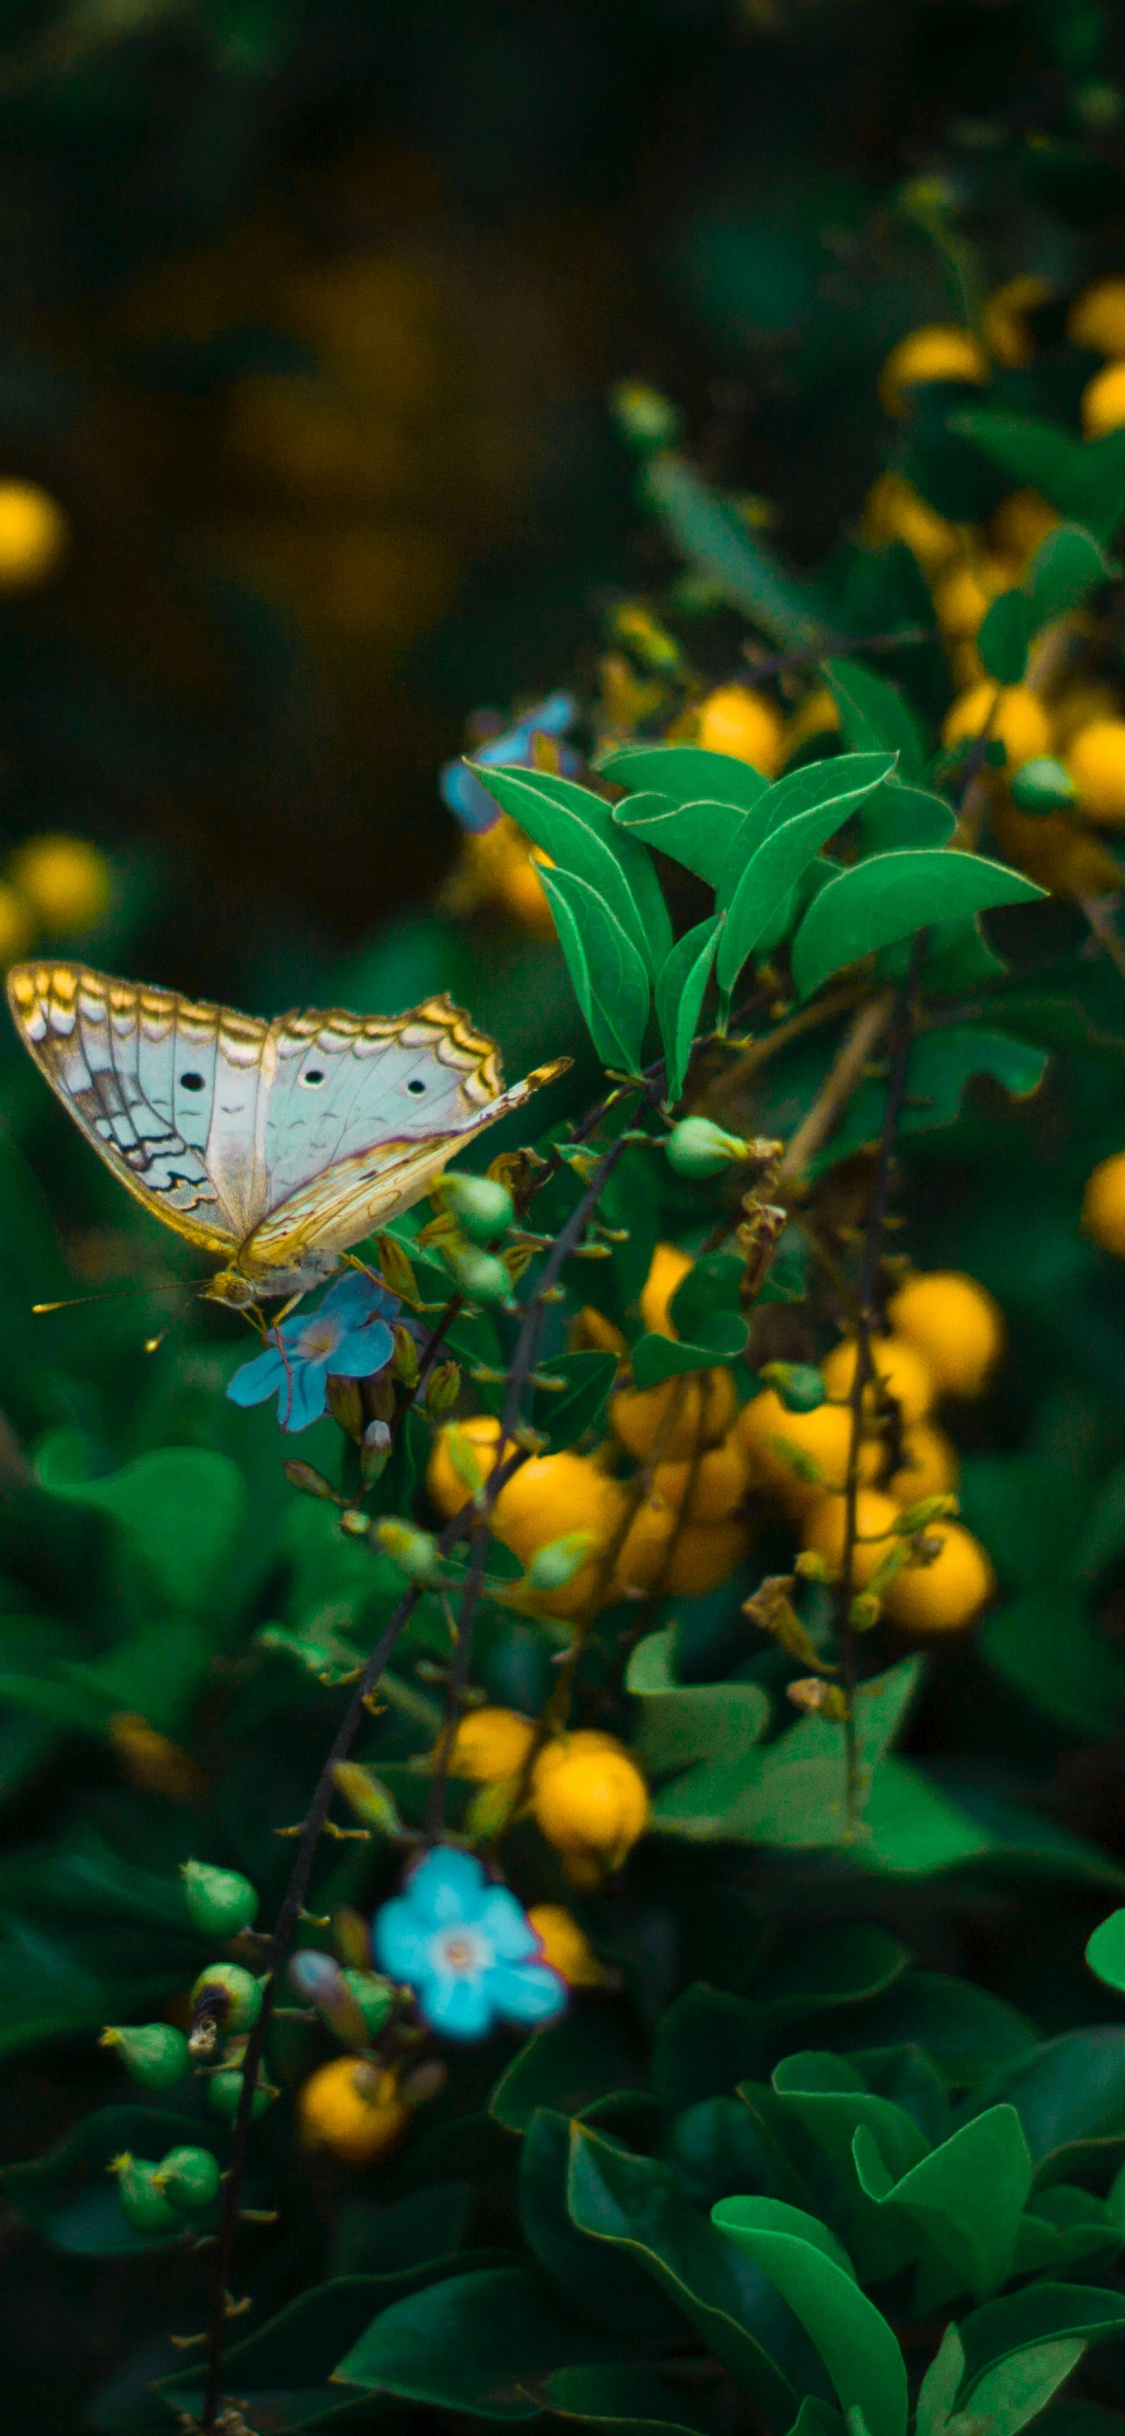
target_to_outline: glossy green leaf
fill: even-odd
[[[655,871],[643,846],[615,826],[609,804],[592,790],[554,774],[474,766],[474,773],[499,805],[548,856],[559,871],[585,883],[606,904],[653,978],[671,944],[671,927]]]
[[[1125,1909],[1118,1909],[1103,1920],[1088,1940],[1085,1951],[1088,1966],[1104,1983],[1118,1990],[1125,1991]]]
[[[914,714],[900,692],[891,684],[855,661],[831,658],[824,663],[824,675],[838,711],[845,744],[853,752],[884,751],[897,755],[902,776],[908,780],[919,775],[925,759],[925,740]]]
[[[617,1375],[617,1359],[612,1353],[595,1350],[580,1350],[553,1356],[548,1366],[551,1377],[565,1379],[565,1388],[539,1391],[535,1404],[535,1425],[548,1435],[552,1451],[566,1448],[600,1425]]]
[[[674,1106],[681,1095],[714,958],[723,925],[722,915],[695,926],[673,946],[656,979],[655,1004],[666,1061],[665,1099]]]
[[[629,2253],[595,2241],[575,2226],[568,2213],[567,2198],[571,2124],[566,2114],[537,2108],[527,2127],[520,2158],[519,2198],[521,2227],[535,2261],[544,2269],[569,2303],[602,2329],[650,2341],[659,2338],[666,2318],[665,2303],[641,2264]]]
[[[380,2314],[336,2366],[336,2381],[505,2422],[532,2419],[539,2408],[534,2386],[558,2367],[627,2356],[628,2343],[604,2336],[562,2306],[545,2281],[529,2267],[495,2267],[449,2278],[391,2305]]]
[[[1077,2336],[1087,2343],[1113,2340],[1125,2332],[1125,2296],[1115,2290],[1073,2283],[1040,2280],[1010,2295],[985,2304],[962,2319],[959,2330],[965,2356],[965,2377],[960,2399],[962,2409],[972,2404],[980,2381],[994,2366],[1047,2340]]]
[[[614,820],[622,830],[671,856],[713,887],[717,887],[726,858],[734,846],[747,816],[746,808],[737,803],[712,800],[695,800],[671,806],[659,795],[647,794],[627,798],[614,808]],[[759,781],[762,795],[766,790],[766,780]],[[666,748],[691,752],[695,748]]]
[[[639,1069],[650,1000],[649,976],[642,958],[610,908],[585,881],[572,874],[543,867],[540,876],[554,915],[560,942],[574,987],[596,1049],[604,1064],[631,1072]]]
[[[653,790],[669,808],[705,804],[709,810],[716,804],[748,813],[767,790],[768,780],[747,762],[699,746],[643,744],[620,747],[600,756],[596,766],[600,774],[628,790]],[[628,802],[612,808],[615,821],[628,813]]]
[[[729,990],[780,904],[819,851],[861,801],[886,777],[894,762],[886,755],[856,754],[812,766],[777,784],[758,811],[771,807],[771,830],[744,868],[730,898],[726,927],[718,950],[717,971],[720,987]]]
[[[770,1700],[760,1685],[746,1681],[684,1686],[676,1682],[673,1665],[675,1636],[672,1628],[648,1636],[639,1642],[630,1659],[625,1687],[641,1704],[636,1750],[647,1772],[658,1776],[682,1769],[699,1760],[734,1758],[760,1738],[770,1720]]]
[[[490,2116],[507,2130],[523,2133],[538,2106],[573,2115],[595,2099],[622,2089],[642,2089],[647,2079],[643,2048],[633,2026],[608,2002],[592,2007],[573,2006],[559,2021],[528,2038],[497,2080],[490,2099]]]
[[[658,2368],[631,2364],[627,2367],[579,2367],[558,2371],[547,2381],[546,2394],[552,2414],[616,2432],[616,2436],[723,2436],[718,2399],[692,2385],[662,2375]]]
[[[964,2352],[957,2325],[949,2324],[938,2350],[925,2373],[918,2394],[915,2418],[915,2436],[940,2436],[953,2410],[965,2370]]]
[[[818,2220],[776,2201],[740,2197],[718,2203],[711,2220],[770,2277],[809,2334],[825,2364],[845,2415],[858,2407],[872,2436],[905,2436],[908,2405],[906,2371],[899,2345],[884,2316],[858,2288],[850,2262]]]
[[[936,922],[955,920],[998,905],[1033,901],[1045,892],[1024,877],[984,858],[951,851],[926,849],[878,855],[841,873],[822,890],[807,912],[792,951],[793,978],[800,998],[807,997],[834,973],[875,950]]]
[[[984,670],[1003,686],[1020,684],[1024,676],[1034,628],[1031,603],[1024,592],[1016,588],[1001,593],[990,604],[978,632],[977,645]]]
[[[842,805],[841,822],[885,780],[894,767],[894,755],[862,753],[838,755],[802,766],[773,782],[746,818],[727,855],[718,881],[717,902],[719,909],[730,908],[752,858],[783,829],[788,829],[806,815],[827,811],[832,805]],[[810,858],[806,856],[799,868],[803,869]]]
[[[1000,2104],[973,2118],[931,2153],[902,2172],[887,2162],[878,2127],[861,2124],[856,2130],[853,2153],[861,2186],[874,2204],[904,2211],[926,2232],[963,2286],[982,2299],[1010,2277],[1014,2268],[1019,2218],[1030,2194],[1033,2166],[1019,2118],[1013,2106]]]
[[[1125,2141],[1125,2028],[1113,2025],[1063,2033],[1047,2041],[997,2075],[977,2092],[978,2107],[1002,2098],[1010,2100],[1019,2113],[1040,2181],[1070,2178],[1085,2163]]]
[[[628,2154],[579,2124],[573,2130],[569,2182],[569,2204],[572,2221],[591,2237],[617,2245],[639,2259],[737,2381],[776,2425],[787,2426],[796,2411],[796,2396],[778,2357],[785,2340],[783,2317],[761,2279],[677,2189],[669,2171],[654,2160]]]
[[[1065,2337],[1031,2346],[990,2368],[977,2383],[973,2395],[973,2416],[987,2419],[991,2436],[1014,2436],[1043,2409],[1080,2360],[1086,2347],[1081,2337]]]
[[[196,1611],[206,1608],[236,1552],[247,1521],[247,1492],[241,1471],[229,1457],[203,1448],[175,1447],[146,1452],[110,1476],[55,1487],[55,1495],[106,1514],[118,1526],[124,1546],[143,1571],[153,1593],[170,1606]]]
[[[652,2088],[659,2105],[672,2118],[707,2099],[728,2094],[742,2081],[760,2076],[767,2050],[768,2024],[764,2008],[748,1998],[698,1982],[678,1995],[662,2018],[655,2035],[652,2060]]]
[[[956,828],[956,814],[944,798],[927,788],[888,780],[863,805],[859,817],[864,853],[872,853],[901,848],[939,847],[947,843]]]
[[[1036,630],[1077,607],[1113,573],[1093,535],[1078,523],[1063,523],[1046,536],[1038,548],[1025,577],[1025,590],[1029,594],[1033,620]]]

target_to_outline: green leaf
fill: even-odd
[[[1116,1721],[1125,1692],[1125,1662],[1090,1614],[1083,1596],[1054,1583],[1016,1598],[985,1619],[980,1636],[981,1653],[1006,1684],[1069,1732],[1100,1740],[1116,1734]]]
[[[799,997],[806,998],[834,973],[881,947],[936,922],[955,920],[998,905],[1032,901],[1046,893],[1021,875],[981,857],[950,851],[924,849],[876,855],[833,878],[810,906],[792,949],[792,972]]]
[[[660,2107],[673,2118],[707,2100],[728,2094],[738,2083],[761,2074],[766,2051],[767,2021],[764,2008],[744,1997],[697,1982],[677,1997],[662,2018],[655,2035],[652,2062],[652,2088]]]
[[[861,2039],[866,2046],[897,2046],[908,2043],[925,2049],[953,2086],[971,2085],[1029,2053],[1037,2046],[1037,2036],[1029,2020],[987,1990],[940,1974],[910,1970],[860,2015],[837,2015],[831,2026],[836,2044],[853,2048]]]
[[[774,782],[748,814],[729,851],[718,881],[717,902],[720,909],[730,907],[752,857],[780,831],[798,822],[803,816],[842,806],[840,821],[883,782],[894,767],[893,755],[862,753],[837,755],[793,770]]]
[[[772,2085],[783,2113],[801,2124],[829,2159],[840,2182],[844,2216],[837,2219],[865,2282],[877,2281],[908,2263],[911,2247],[909,2232],[904,2241],[901,2223],[888,2225],[871,2201],[852,2153],[861,2128],[867,2137],[878,2136],[879,2154],[893,2158],[900,2174],[926,2156],[928,2142],[913,2117],[887,2095],[867,2089],[855,2064],[842,2057],[811,2052],[784,2057],[774,2070]]]
[[[780,905],[831,835],[840,827],[856,804],[880,784],[894,764],[886,755],[850,755],[800,771],[771,790],[759,811],[772,808],[770,832],[743,869],[730,898],[726,928],[718,949],[717,974],[721,989],[730,991],[746,960]],[[811,792],[816,798],[808,808],[789,808]]]
[[[528,2125],[521,2154],[519,2187],[521,2227],[535,2260],[561,2289],[566,2301],[603,2329],[650,2341],[659,2337],[666,2323],[666,2307],[657,2288],[634,2257],[593,2240],[573,2224],[567,2211],[567,2196],[571,2123],[566,2114],[538,2108]]]
[[[853,752],[884,751],[896,755],[905,779],[918,777],[926,759],[924,736],[907,702],[894,686],[859,664],[841,659],[829,659],[823,663],[823,672],[838,711],[845,744]]]
[[[989,606],[978,633],[977,644],[982,663],[987,673],[1003,686],[1018,685],[1024,677],[1033,631],[1033,616],[1031,604],[1024,592],[1018,589],[1009,589],[996,597]]]
[[[670,807],[662,796],[645,794],[627,798],[614,808],[614,820],[621,829],[671,856],[714,888],[748,814],[739,804],[710,800],[691,801]],[[664,748],[670,751],[692,751],[696,748]],[[763,778],[758,783],[762,794],[767,788]]]
[[[543,867],[539,873],[556,921],[560,943],[581,1008],[602,1064],[632,1072],[639,1069],[650,1000],[649,978],[644,962],[612,911],[585,881],[567,872]]]
[[[552,1449],[556,1451],[569,1447],[591,1430],[599,1426],[617,1375],[617,1358],[610,1352],[584,1349],[550,1357],[550,1375],[566,1378],[566,1388],[538,1392],[535,1403],[535,1426],[548,1435]]]
[[[939,2348],[924,2376],[918,2394],[915,2425],[916,2436],[941,2436],[946,2422],[951,2415],[964,2374],[964,2353],[957,2325],[949,2324]]]
[[[1061,2033],[1000,2073],[975,2094],[979,2108],[999,2098],[1009,2099],[1019,2112],[1040,2183],[1073,2178],[1075,2172],[1125,2141],[1125,2027],[1109,2026]]]
[[[1125,1909],[1118,1909],[1103,1920],[1088,1940],[1085,1951],[1085,1958],[1091,1970],[1106,1984],[1118,1990],[1125,1991]]]
[[[721,2201],[712,2211],[712,2222],[738,2244],[776,2285],[817,2346],[845,2414],[858,2407],[872,2436],[905,2436],[908,2405],[906,2372],[900,2348],[885,2318],[859,2289],[849,2260],[818,2220],[781,2202],[747,2197]]]
[[[557,2415],[614,2431],[616,2436],[679,2436],[722,2436],[717,2398],[664,2377],[658,2368],[631,2364],[617,2367],[582,2367],[560,2370],[549,2379],[545,2393],[551,2410]]]
[[[381,2313],[340,2361],[333,2380],[503,2422],[533,2419],[540,2406],[533,2385],[561,2366],[618,2358],[627,2346],[603,2336],[563,2308],[542,2279],[528,2267],[496,2267],[453,2277],[397,2302]]]
[[[1058,427],[1031,417],[1017,417],[972,407],[950,418],[952,429],[972,440],[1019,482],[1037,489],[1066,517],[1084,527],[1103,545],[1109,545],[1125,513],[1125,432],[1118,430],[1092,441],[1080,442]]]
[[[862,2187],[872,2203],[905,2212],[926,2232],[962,2285],[980,2299],[993,2291],[1014,2272],[1019,2219],[1030,2194],[1033,2168],[1020,2120],[1013,2106],[1000,2104],[975,2117],[905,2173],[885,2161],[877,2127],[860,2124],[854,2139],[855,2166]]]
[[[1070,2337],[1033,2345],[995,2365],[978,2381],[973,2394],[973,2417],[985,2418],[989,2424],[989,2436],[1014,2436],[1040,2412],[1081,2359],[1086,2347],[1082,2338]]]
[[[641,2090],[648,2080],[642,2045],[631,2024],[606,2002],[593,2007],[572,2007],[560,2021],[528,2038],[494,2085],[489,2104],[491,2117],[508,2131],[523,2133],[537,2108],[543,2106],[571,2116],[596,2099],[622,2089]]]
[[[724,924],[722,915],[697,924],[672,947],[656,980],[655,1004],[666,1061],[665,1100],[673,1106],[681,1095],[716,948]]]
[[[1038,548],[1025,578],[1025,589],[1030,596],[1032,619],[1036,630],[1074,609],[1110,577],[1113,572],[1093,535],[1077,523],[1063,523],[1046,536]]]
[[[702,1256],[693,1265],[671,1299],[669,1314],[676,1338],[655,1331],[641,1336],[630,1351],[633,1374],[638,1387],[648,1387],[671,1377],[732,1360],[743,1351],[748,1340],[748,1325],[742,1313],[740,1291],[744,1272],[740,1260],[731,1254],[717,1253]]]
[[[684,1686],[675,1681],[673,1666],[675,1635],[672,1628],[645,1637],[631,1654],[625,1688],[643,1704],[636,1745],[639,1758],[649,1773],[661,1776],[700,1760],[733,1759],[763,1735],[771,1715],[770,1699],[760,1685],[738,1681]]]
[[[799,1848],[837,1846],[845,1840],[846,1814],[843,1742],[839,1728],[812,1714],[802,1718],[766,1747],[747,1751],[735,1762],[705,1763],[656,1792],[651,1813],[656,1829],[700,1840],[721,1838]],[[857,1731],[861,1765],[875,1777],[916,1688],[921,1662],[909,1659],[862,1685],[857,1700]]]
[[[782,2317],[766,2288],[705,2218],[680,2194],[668,2169],[651,2159],[629,2154],[578,2123],[573,2128],[569,2181],[569,2204],[572,2220],[584,2233],[622,2248],[641,2260],[658,2285],[684,2313],[729,2372],[751,2396],[772,2423],[787,2426],[796,2411],[796,2397],[777,2355],[785,2346]]]
[[[236,1553],[247,1523],[247,1496],[242,1474],[232,1459],[204,1448],[163,1448],[141,1455],[109,1477],[57,1486],[54,1495],[108,1515],[117,1526],[128,1553],[140,1566],[153,1594],[172,1607],[198,1611],[208,1606]]]
[[[961,2409],[973,2405],[981,2379],[997,2365],[1047,2340],[1074,2336],[1086,2342],[1112,2340],[1125,2331],[1125,2295],[1104,2288],[1041,2280],[1010,2295],[988,2303],[963,2318],[959,2329],[966,2360],[965,2381],[959,2400]]]
[[[585,883],[607,906],[654,978],[671,942],[671,925],[652,863],[643,846],[616,827],[609,805],[596,792],[554,774],[473,766],[474,773],[496,801],[565,875]]]
[[[692,567],[710,579],[723,598],[783,648],[805,650],[823,638],[820,606],[809,589],[785,571],[761,542],[751,535],[744,521],[717,496],[691,463],[669,449],[653,455],[645,469],[645,489],[673,542]]]
[[[887,780],[863,806],[860,818],[864,854],[899,848],[939,847],[947,843],[956,828],[956,814],[944,798],[927,788]]]
[[[665,807],[702,806],[709,813],[717,806],[747,814],[767,791],[768,780],[750,764],[735,757],[692,745],[644,745],[619,747],[599,757],[596,766],[600,774],[632,792],[640,789],[656,791]],[[612,817],[628,828],[628,802],[613,807]]]

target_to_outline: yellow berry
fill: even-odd
[[[895,1332],[915,1346],[923,1356],[938,1392],[965,1397],[980,1395],[1003,1349],[1005,1332],[1002,1314],[992,1296],[969,1275],[940,1271],[909,1277],[889,1305],[888,1317]]]
[[[1110,358],[1125,356],[1125,278],[1106,278],[1095,283],[1081,294],[1070,309],[1066,325],[1066,335],[1073,345],[1086,348]]]
[[[693,1266],[691,1257],[672,1244],[658,1243],[654,1251],[647,1278],[639,1299],[640,1314],[645,1330],[675,1336],[677,1332],[670,1319],[668,1306],[677,1289]]]
[[[736,1414],[736,1397],[728,1370],[715,1369],[683,1378],[674,1377],[648,1390],[621,1389],[610,1399],[609,1414],[611,1426],[623,1445],[636,1457],[642,1457],[659,1443],[659,1459],[673,1461],[691,1457],[700,1442],[706,1448],[724,1438]]]
[[[672,1597],[700,1595],[718,1587],[730,1575],[747,1551],[750,1536],[744,1526],[734,1522],[688,1523],[677,1528],[677,1514],[651,1494],[644,1499],[634,1515],[615,1563],[615,1585],[619,1593],[646,1594],[658,1588]]]
[[[983,341],[992,360],[1006,368],[1022,368],[1034,360],[1034,345],[1026,316],[1048,300],[1051,292],[1047,282],[1035,274],[1023,274],[1005,283],[985,301],[981,324]]]
[[[576,1315],[568,1334],[571,1350],[591,1350],[610,1351],[620,1358],[627,1353],[627,1340],[620,1329],[592,1306],[583,1306]]]
[[[733,684],[718,688],[706,699],[700,708],[697,741],[701,747],[750,763],[767,776],[773,777],[781,766],[785,748],[784,720],[767,696],[748,686]]]
[[[50,576],[61,562],[69,542],[69,527],[65,514],[49,493],[30,481],[0,481],[0,585],[12,588],[35,585]]]
[[[887,472],[879,476],[866,496],[861,527],[862,539],[874,548],[904,541],[922,567],[931,574],[957,557],[962,546],[957,528],[934,510],[901,474]]]
[[[962,693],[954,703],[943,724],[943,743],[949,748],[965,740],[974,741],[987,732],[989,741],[998,740],[1004,745],[1008,763],[1016,769],[1026,761],[1050,753],[1051,733],[1047,713],[1037,697],[1024,686],[999,688],[987,678]]]
[[[471,1416],[456,1423],[448,1422],[437,1432],[427,1471],[427,1489],[432,1502],[444,1519],[451,1519],[460,1512],[472,1494],[471,1487],[455,1466],[450,1451],[452,1431],[457,1430],[470,1444],[478,1464],[482,1480],[487,1481],[496,1464],[501,1424],[495,1416],[484,1414]]]
[[[929,1410],[934,1399],[935,1383],[930,1366],[916,1346],[900,1336],[873,1336],[870,1341],[871,1361],[880,1393],[870,1384],[865,1391],[865,1403],[874,1410],[878,1402],[890,1397],[899,1407],[904,1421],[909,1424],[922,1418]],[[847,1399],[851,1392],[856,1362],[856,1342],[848,1338],[833,1348],[820,1367],[829,1397]]]
[[[591,1459],[567,1451],[529,1459],[500,1490],[492,1510],[492,1530],[527,1566],[539,1550],[574,1532],[592,1532],[596,1544],[589,1558],[562,1588],[537,1594],[546,1613],[565,1618],[582,1613],[602,1587],[601,1559],[623,1523],[626,1507],[623,1489]]]
[[[688,1459],[661,1463],[655,1469],[652,1486],[654,1497],[676,1513],[684,1508],[688,1522],[707,1523],[726,1520],[742,1502],[749,1482],[750,1467],[747,1452],[735,1429],[717,1446],[703,1454],[695,1465]]]
[[[8,882],[0,880],[0,968],[6,969],[8,965],[19,960],[31,945],[35,931],[34,910],[26,898]]]
[[[1104,1249],[1125,1259],[1125,1151],[1110,1156],[1098,1164],[1087,1179],[1082,1204],[1082,1224],[1086,1233]]]
[[[523,1766],[534,1740],[535,1729],[531,1720],[515,1711],[497,1706],[486,1706],[467,1713],[458,1724],[452,1750],[450,1763],[452,1774],[484,1784],[516,1776]]]
[[[888,1587],[883,1599],[888,1617],[902,1628],[920,1634],[940,1634],[961,1631],[969,1625],[996,1587],[988,1555],[971,1533],[956,1521],[941,1519],[927,1527],[926,1537],[941,1542],[939,1556],[930,1564],[908,1563]]]
[[[399,2095],[395,2074],[345,2054],[322,2065],[301,2085],[296,2102],[297,2129],[304,2146],[328,2151],[345,2164],[358,2167],[372,2163],[396,2147],[410,2122],[410,2111]]]
[[[948,1493],[956,1489],[959,1476],[959,1462],[955,1447],[941,1428],[929,1421],[922,1421],[904,1430],[902,1442],[902,1464],[886,1484],[888,1493],[903,1505],[912,1505],[929,1496]]]
[[[856,1499],[856,1532],[851,1575],[852,1589],[864,1590],[895,1542],[894,1526],[900,1510],[893,1498],[876,1490],[860,1489]],[[847,1500],[843,1495],[822,1496],[803,1518],[803,1546],[821,1556],[834,1569],[842,1565],[846,1541]]]
[[[559,1849],[607,1870],[617,1869],[648,1824],[649,1800],[646,1782],[630,1753],[607,1737],[601,1748],[577,1747],[578,1737],[565,1737],[553,1747],[551,1763],[537,1768],[533,1782],[533,1803],[537,1822],[545,1838]]]
[[[1082,810],[1093,823],[1112,828],[1125,826],[1125,719],[1107,717],[1092,721],[1071,738],[1066,754],[1066,765],[1078,791]]]
[[[940,625],[946,635],[957,638],[976,636],[992,599],[1018,582],[1018,569],[1008,560],[989,557],[972,566],[966,562],[952,567],[939,576],[933,587],[934,608]]]
[[[10,869],[14,885],[29,900],[47,933],[63,935],[91,928],[107,911],[111,896],[111,874],[105,858],[96,847],[81,839],[61,834],[35,837],[17,849],[11,858]]]
[[[790,1412],[775,1391],[768,1388],[743,1408],[736,1425],[750,1463],[751,1475],[795,1513],[801,1513],[828,1489],[842,1490],[847,1474],[852,1426],[850,1413],[843,1405],[826,1403],[807,1413]],[[861,1448],[861,1477],[868,1479],[879,1464],[879,1448],[869,1438]],[[785,1446],[817,1467],[819,1477],[811,1480],[785,1461]]]
[[[1098,438],[1125,425],[1125,362],[1111,362],[1089,382],[1082,395],[1081,414],[1083,429],[1088,438]]]
[[[879,382],[879,394],[886,413],[897,416],[905,412],[909,389],[932,382],[960,382],[980,384],[987,380],[989,369],[984,349],[970,331],[955,325],[926,325],[908,334],[894,347],[884,362]]]
[[[594,1951],[584,1933],[565,1906],[553,1903],[543,1903],[529,1908],[527,1917],[540,1942],[542,1960],[558,1972],[571,1988],[592,1987],[602,1984],[604,1974]]]
[[[1098,838],[1080,829],[1064,815],[1031,816],[1022,814],[1003,795],[996,795],[993,806],[992,824],[996,846],[1001,854],[1038,883],[1060,894],[1077,897],[1107,893],[1120,887],[1120,870]]]

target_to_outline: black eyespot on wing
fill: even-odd
[[[407,1082],[406,1089],[411,1095],[418,1096],[424,1094],[426,1087],[425,1082],[419,1078],[413,1078]]]
[[[205,1077],[197,1071],[188,1071],[180,1076],[180,1088],[195,1093],[205,1088]]]
[[[306,1071],[299,1077],[301,1085],[306,1088],[316,1088],[323,1084],[326,1078],[323,1070],[314,1068]]]

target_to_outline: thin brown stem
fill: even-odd
[[[893,994],[887,991],[858,1009],[824,1081],[800,1125],[792,1135],[777,1172],[775,1186],[780,1200],[799,1185],[809,1164],[830,1136],[863,1078],[873,1052],[890,1019],[894,1002]]]

